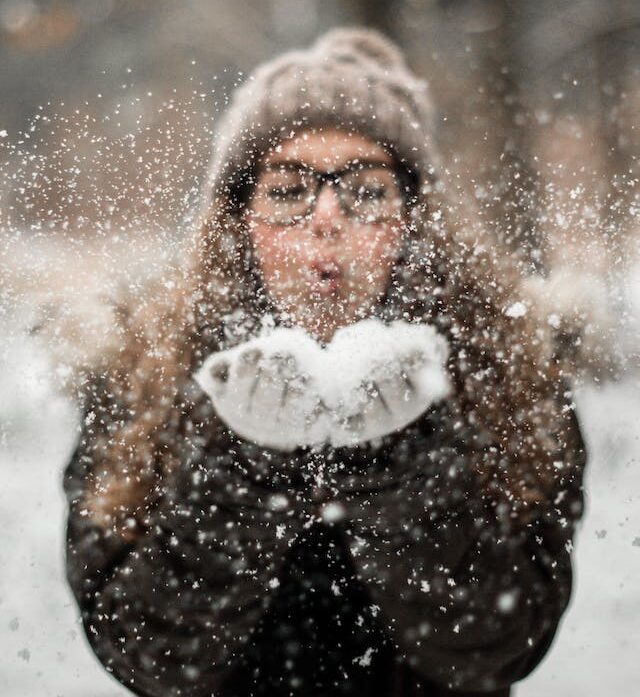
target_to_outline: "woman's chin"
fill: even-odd
[[[317,341],[323,344],[326,344],[330,342],[338,328],[343,325],[333,323],[332,325],[318,324],[303,326],[306,332]]]
[[[294,319],[293,324],[302,328],[313,338],[320,343],[326,344],[330,342],[337,331],[341,328],[352,324],[370,315],[368,313],[356,314],[352,313],[346,314],[337,308],[333,314],[315,314],[309,313],[305,316],[298,314],[297,319]]]
[[[338,328],[349,323],[348,321],[343,321],[338,311],[332,316],[327,316],[323,313],[318,313],[310,310],[307,312],[297,312],[293,318],[293,324],[302,328],[312,337],[317,341],[322,343],[326,343],[330,342]]]
[[[373,310],[373,303],[363,303],[356,305],[342,297],[334,296],[325,297],[318,301],[307,296],[304,300],[299,298],[295,304],[290,299],[283,314],[287,319],[286,323],[300,327],[316,340],[323,343],[329,343],[338,329],[370,316]]]

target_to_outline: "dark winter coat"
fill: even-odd
[[[65,486],[70,505],[68,537],[68,573],[92,647],[109,672],[137,694],[153,697],[190,696],[311,695],[508,695],[510,684],[528,674],[549,648],[571,590],[570,552],[575,523],[582,511],[581,482],[584,448],[573,412],[568,409],[554,497],[524,527],[481,497],[469,449],[474,434],[453,417],[445,402],[399,433],[385,437],[380,445],[282,454],[239,440],[216,420],[209,402],[192,381],[185,382],[177,401],[194,428],[172,447],[182,455],[181,464],[163,484],[163,493],[140,532],[119,534],[94,522],[83,501],[101,466],[95,445],[123,415],[106,385],[94,387],[83,434],[66,473]]]

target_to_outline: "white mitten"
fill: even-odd
[[[446,367],[448,352],[446,340],[431,326],[397,321],[387,325],[376,319],[368,319],[338,330],[331,344],[333,374],[339,381],[327,386],[332,391],[325,398],[331,408],[334,423],[328,438],[333,446],[351,445],[380,437],[405,426],[419,417],[428,407],[446,397],[450,391],[450,382]]]
[[[412,422],[431,405],[447,396],[450,386],[446,365],[448,351],[445,339],[429,326],[396,321],[388,326],[378,319],[368,319],[338,330],[330,344],[324,349],[300,328],[279,328],[230,350],[219,352],[208,358],[195,376],[203,390],[211,397],[217,412],[224,422],[241,436],[261,445],[290,451],[298,446],[328,443],[336,447],[365,442],[399,429]]]
[[[207,359],[195,377],[202,388],[211,398],[218,414],[226,424],[243,437],[259,444],[283,450],[291,450],[300,445],[304,434],[308,429],[308,418],[320,400],[310,373],[308,356],[317,350],[317,343],[300,328],[287,329],[279,328],[266,335],[246,342],[232,349],[214,354]]]

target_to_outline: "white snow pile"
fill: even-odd
[[[366,319],[338,330],[325,348],[299,327],[267,329],[259,336],[236,347],[210,355],[194,377],[211,399],[220,418],[239,435],[260,445],[288,451],[300,446],[330,444],[336,447],[367,442],[402,428],[413,421],[432,405],[446,397],[450,391],[450,382],[446,367],[448,343],[432,326],[396,321],[388,325],[377,319]]]

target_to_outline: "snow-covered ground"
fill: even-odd
[[[516,691],[517,697],[576,697],[632,697],[638,694],[640,670],[637,654],[640,643],[640,479],[640,375],[634,373],[619,383],[600,387],[590,385],[581,389],[577,396],[578,409],[590,456],[586,478],[586,516],[577,539],[574,559],[575,582],[573,599],[552,648],[540,666]]]
[[[66,585],[64,570],[64,528],[65,504],[62,489],[62,469],[72,450],[76,436],[77,416],[70,402],[52,395],[48,377],[49,364],[46,356],[34,341],[21,335],[9,339],[6,333],[0,341],[0,662],[0,694],[6,697],[109,697],[127,694],[100,666],[86,644],[71,594]]]
[[[46,358],[33,340],[20,336],[10,339],[5,332],[0,349],[0,678],[0,694],[4,697],[115,697],[129,694],[100,667],[86,644],[64,576],[63,547],[65,509],[61,486],[61,472],[74,444],[77,416],[69,402],[52,396],[47,383],[50,370]],[[542,665],[514,691],[518,697],[549,695],[553,697],[634,697],[640,678],[640,664],[636,656],[640,640],[640,474],[640,375],[630,373],[622,382],[602,386],[586,385],[578,394],[579,411],[591,456],[587,475],[588,511],[577,541],[575,555],[576,583],[574,596],[555,643]]]

